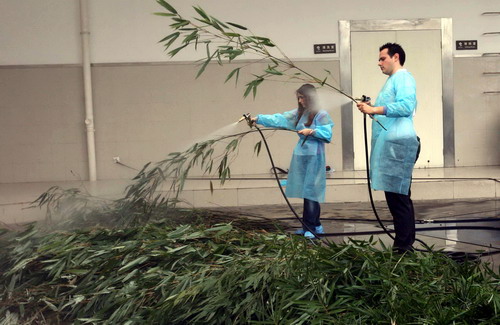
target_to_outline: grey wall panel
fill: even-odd
[[[0,183],[46,181],[76,179],[87,179],[85,137],[83,120],[84,114],[81,68],[76,67],[45,67],[41,68],[6,68],[0,69]]]
[[[234,66],[210,65],[204,75],[195,81],[197,66],[192,64],[147,65],[100,65],[93,68],[93,78],[98,168],[98,179],[130,178],[136,172],[112,163],[113,156],[120,156],[123,163],[139,168],[147,162],[162,160],[169,152],[181,150],[197,141],[213,137],[217,134],[246,130],[245,125],[231,126],[243,113],[268,113],[281,112],[295,107],[294,91],[301,83],[264,82],[259,90],[256,99],[242,97],[247,76],[242,75],[237,89],[232,82],[224,84],[225,77]],[[87,169],[81,68],[77,67],[21,67],[0,69],[0,183],[7,183],[87,179]],[[483,72],[500,71],[500,58],[454,58],[456,166],[499,165],[500,120],[498,95],[484,95],[483,91],[500,90],[499,75],[484,75]],[[240,149],[239,157],[233,164],[233,174],[269,173],[269,163],[265,154],[255,157],[252,146],[260,139],[255,134],[247,137]],[[327,164],[342,171],[342,126],[340,105],[334,96],[324,101],[335,123],[333,143],[327,146]],[[285,132],[277,132],[268,138],[278,166],[288,168],[291,152],[297,140],[296,135]],[[338,61],[317,62],[305,61],[296,64],[318,75],[323,75],[326,68],[332,72],[331,82],[338,84],[340,74]],[[258,73],[265,64],[248,68],[247,73]]]
[[[250,96],[243,100],[244,86],[252,73],[260,73],[268,64],[254,64],[242,72],[237,88],[233,81],[223,84],[226,77],[237,65],[229,65],[221,67],[216,64],[211,64],[200,78],[195,79],[198,66],[191,64],[168,64],[164,65],[121,65],[112,66],[100,65],[93,69],[98,174],[100,178],[120,178],[132,176],[135,172],[115,165],[111,157],[120,156],[122,162],[139,169],[149,161],[161,161],[171,152],[183,150],[196,142],[226,134],[249,130],[244,123],[233,125],[243,114],[249,112],[254,115],[260,113],[267,114],[289,110],[296,107],[295,91],[302,83],[266,81],[259,88],[255,100]],[[253,148],[259,137],[254,134],[246,138],[240,148],[237,160],[232,163],[232,174],[245,174],[268,173],[271,167],[263,150],[259,158],[253,154]],[[298,136],[287,132],[279,131],[270,135],[269,142],[277,165],[283,168],[288,168],[290,157]],[[327,163],[337,170],[341,169],[340,109],[332,107],[331,114],[337,125],[335,129],[333,144],[328,146]],[[325,68],[333,73],[332,83],[338,80],[338,61],[325,62],[300,62],[296,64],[317,75],[326,75]],[[335,100],[325,105],[335,106]],[[201,173],[194,171],[193,175]]]
[[[483,73],[488,72],[500,71],[500,58],[470,57],[472,58],[455,58],[454,63],[455,75],[454,73],[455,93],[454,101],[455,107],[455,134],[456,166],[477,166],[500,165],[500,152],[499,148],[500,140],[500,94],[483,94],[488,91],[500,90],[500,75]]]
[[[259,89],[255,100],[251,97],[243,99],[244,86],[252,74],[261,72],[268,64],[251,65],[242,73],[237,89],[232,81],[224,84],[225,77],[236,65],[219,66],[215,64],[208,67],[205,74],[196,80],[197,65],[192,64],[169,64],[99,65],[92,68],[96,138],[98,179],[131,178],[136,172],[113,163],[113,157],[119,156],[122,162],[135,168],[141,168],[146,162],[163,160],[170,152],[183,150],[194,143],[221,135],[249,130],[243,123],[233,125],[244,113],[274,113],[296,108],[295,91],[301,84],[293,82],[265,82]],[[88,179],[81,67],[71,66],[53,66],[35,67],[20,66],[0,69],[0,183]],[[270,166],[267,158],[263,153],[257,158],[252,150],[259,137],[255,133],[245,139],[232,169],[233,174],[268,173]],[[287,168],[297,135],[287,132],[276,132],[270,135],[269,141],[278,166]],[[336,123],[333,145],[327,146],[327,164],[338,170],[342,169],[340,126],[340,110],[335,108],[336,100],[330,100],[324,104],[332,108],[331,114]],[[338,80],[338,61],[304,62],[296,63],[308,71],[320,76],[326,75],[325,68],[332,72],[331,82]]]

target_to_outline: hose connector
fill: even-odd
[[[254,122],[252,120],[251,114],[249,113],[243,114],[243,118],[242,116],[238,121],[238,123],[243,121],[244,120],[245,120],[249,127],[252,128],[254,126]]]

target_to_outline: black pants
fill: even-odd
[[[412,250],[412,246],[415,240],[415,217],[413,203],[411,199],[411,190],[408,195],[390,192],[385,192],[386,200],[390,211],[393,217],[393,221],[396,235],[395,237],[394,246],[397,250],[403,251]]]
[[[386,200],[393,219],[396,236],[395,235],[394,247],[400,251],[413,250],[412,246],[415,241],[415,216],[413,203],[411,199],[411,183],[408,195],[390,192],[385,192]],[[421,148],[420,138],[417,137],[419,144],[416,155],[415,163],[418,159]]]
[[[305,229],[303,230],[308,231],[310,230],[315,231],[316,227],[321,225],[320,220],[320,213],[321,211],[319,202],[307,199],[304,199],[303,217],[303,221],[306,226],[311,229]]]

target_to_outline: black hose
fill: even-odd
[[[496,222],[500,221],[500,218],[496,217],[487,217],[483,218],[461,219],[452,219],[440,220],[442,219],[434,220],[415,220],[415,224],[430,224],[453,223],[465,223],[488,222]],[[378,222],[378,220],[374,220],[359,218],[346,218],[326,217],[322,217],[322,220],[339,221],[360,222],[364,223],[365,222]],[[281,217],[279,218],[274,218],[274,220],[294,220],[294,217]],[[381,219],[382,222],[390,222],[393,220],[385,219]]]
[[[453,180],[457,181],[478,180],[484,180],[489,181],[500,182],[499,179],[483,177],[466,177],[468,178],[460,177],[413,177],[412,180]],[[270,177],[231,177],[231,180],[268,180]],[[342,180],[363,180],[367,178],[363,177],[328,177],[325,179]],[[219,180],[219,177],[186,177],[186,180]],[[126,167],[130,167],[122,163],[116,163]],[[279,170],[283,170],[281,167],[275,167]],[[286,130],[284,129],[276,129],[279,130]],[[137,170],[139,169],[133,168],[131,168]]]
[[[366,176],[368,188],[368,190],[371,206],[375,216],[379,224],[382,228],[385,233],[393,240],[395,240],[395,238],[388,230],[382,222],[377,212],[374,202],[371,188],[370,173],[370,168],[368,148],[367,127],[366,113],[363,117],[364,129],[364,134],[365,154],[366,172]]]

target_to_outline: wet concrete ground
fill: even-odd
[[[491,255],[481,257],[483,261],[491,263],[494,269],[498,272],[500,265],[500,199],[463,199],[461,200],[436,200],[414,201],[417,226],[417,237],[435,250],[441,249],[451,252],[459,252],[474,253],[483,252]],[[386,245],[391,246],[392,240],[382,229],[376,221],[371,206],[367,201],[360,203],[325,203],[321,205],[321,219],[328,239],[336,243],[350,239],[368,239],[372,236]],[[266,218],[280,221],[286,230],[292,232],[301,227],[299,223],[290,211],[287,205],[260,205],[225,209],[237,210],[239,215],[255,218]],[[376,202],[376,208],[380,217],[387,228],[392,229],[392,218],[385,202]],[[300,216],[302,212],[302,205],[293,203],[293,206]],[[376,234],[360,234],[360,232],[376,232]],[[416,248],[424,248],[417,241]]]

